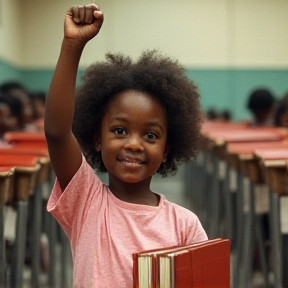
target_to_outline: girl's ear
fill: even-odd
[[[99,135],[95,135],[94,138],[94,146],[97,152],[100,152],[101,150],[101,140]]]
[[[163,155],[162,162],[166,162],[167,160],[168,155],[170,151],[170,146],[166,143]]]

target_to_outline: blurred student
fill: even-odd
[[[264,89],[259,89],[255,90],[249,95],[247,103],[247,107],[251,113],[253,117],[253,119],[251,123],[252,126],[263,127],[268,126],[272,126],[273,124],[272,113],[274,108],[275,102],[276,104],[275,99],[271,92],[267,89],[262,88]]]
[[[19,131],[21,126],[22,126],[21,117],[21,103],[19,99],[9,96],[11,95],[5,94],[0,94],[0,140],[3,140],[3,137],[6,132],[13,131]]]
[[[44,116],[45,108],[46,94],[43,92],[30,92],[30,96],[33,112],[33,120],[37,120],[43,118]]]
[[[3,83],[0,86],[0,93],[7,93],[13,97],[18,99],[21,101],[22,109],[21,115],[22,119],[21,124],[22,122],[22,126],[21,129],[25,131],[35,131],[35,129],[32,123],[33,115],[33,111],[30,98],[23,85],[17,82],[14,82],[10,81],[12,82],[7,82]]]
[[[221,112],[220,116],[220,120],[221,118],[223,122],[228,122],[232,120],[232,118],[231,111],[227,109],[225,109]]]
[[[275,111],[274,120],[274,125],[278,127],[284,127],[288,128],[288,91],[281,100],[280,98]]]
[[[218,122],[227,122],[231,121],[231,117],[232,118],[230,110],[226,109],[225,109],[222,111],[216,110],[215,108],[211,108],[206,111],[205,118],[208,120]]]
[[[206,115],[205,115],[207,120],[215,120],[219,118],[219,112],[214,108],[210,108],[206,111]]]
[[[32,92],[30,94],[29,93],[31,101],[33,110],[33,118],[32,122],[35,127],[39,132],[43,132],[44,130],[44,116],[45,108],[46,94],[43,92]]]

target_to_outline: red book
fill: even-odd
[[[202,245],[170,253],[159,255],[159,288],[217,288],[230,288],[230,240],[221,240],[216,242]]]
[[[211,287],[228,288],[230,284],[230,244],[229,240],[224,240],[219,238],[205,241],[181,247],[172,247],[161,249],[145,251],[133,255],[133,272],[134,288],[196,288],[204,288]],[[215,283],[211,286],[207,286],[208,283]]]

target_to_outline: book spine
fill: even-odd
[[[133,288],[139,288],[139,284],[138,271],[138,254],[134,254],[132,255],[133,263]]]
[[[152,265],[151,270],[152,268],[151,275],[151,288],[158,288],[159,286],[159,271],[157,258],[155,254],[153,254],[150,256],[151,258]]]

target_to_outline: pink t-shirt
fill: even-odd
[[[48,211],[52,213],[65,231],[70,241],[74,263],[73,287],[82,288],[133,288],[132,271],[132,254],[143,250],[189,244],[194,242],[206,240],[207,236],[195,214],[184,208],[168,201],[161,195],[158,207],[128,203],[120,200],[113,195],[106,184],[99,179],[83,157],[81,166],[63,193],[57,180],[48,203]]]

